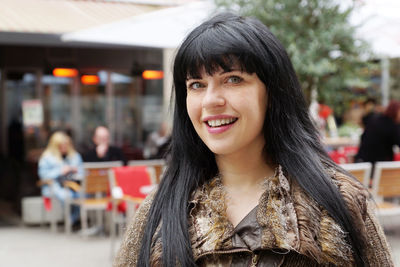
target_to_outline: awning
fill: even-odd
[[[90,28],[104,24],[114,22],[126,18],[165,8],[170,6],[163,5],[137,4],[129,2],[97,1],[47,0],[0,0],[0,32],[12,33],[49,34],[60,34]]]
[[[207,1],[188,3],[178,7],[168,8],[133,17],[116,22],[88,29],[62,35],[62,41],[89,42],[109,44],[115,44],[142,47],[165,48],[174,48],[178,47],[187,33],[204,20],[213,14],[215,9],[214,5]]]
[[[169,8],[137,16],[117,22],[89,29],[66,34],[62,36],[62,40],[66,41],[87,42],[113,44],[162,48],[173,48],[178,46],[186,34],[193,28],[212,14],[215,8],[214,5],[206,1],[193,3],[174,8]],[[355,26],[362,25],[357,30],[356,35],[360,38],[364,39],[370,43],[372,48],[373,52],[382,57],[400,57],[400,0],[363,0],[363,6],[359,9],[355,10],[351,18],[350,23]]]

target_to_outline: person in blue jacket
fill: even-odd
[[[78,193],[73,191],[74,190],[64,188],[63,183],[67,180],[73,180],[78,181],[82,179],[84,175],[83,162],[81,156],[74,148],[70,137],[66,134],[64,132],[58,131],[51,136],[48,144],[45,150],[39,159],[38,174],[44,185],[42,187],[42,196],[51,198],[52,194],[63,204],[66,198],[78,198]],[[79,217],[79,210],[73,209],[71,214],[72,218],[72,222],[76,222]]]

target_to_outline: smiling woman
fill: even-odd
[[[157,191],[150,195],[140,208],[127,232],[114,266],[393,266],[390,253],[383,233],[373,214],[368,191],[356,180],[330,160],[319,141],[318,133],[311,122],[298,80],[285,50],[276,38],[260,21],[224,12],[208,20],[191,32],[178,50],[174,64],[175,107],[173,128],[168,167]]]
[[[201,76],[197,79],[188,79],[187,84],[187,94],[186,103],[189,117],[197,133],[210,150],[217,155],[235,154],[252,153],[251,151],[258,150],[261,152],[265,142],[263,136],[262,129],[265,117],[267,99],[265,86],[260,80],[255,73],[251,74],[235,70],[224,70],[220,68],[215,71],[212,75],[208,75],[204,70],[200,73]]]

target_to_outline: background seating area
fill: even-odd
[[[88,228],[88,211],[92,210],[96,211],[96,222],[99,228],[103,226],[103,213],[106,211],[110,198],[109,194],[110,190],[108,174],[108,170],[113,167],[118,167],[123,165],[123,161],[113,161],[109,162],[100,162],[84,163],[85,176],[82,181],[79,192],[79,199],[68,199],[65,204],[65,231],[67,234],[71,233],[71,229],[72,223],[70,218],[71,210],[71,206],[78,206],[80,209],[80,217],[82,232],[85,233]]]
[[[371,177],[372,163],[364,163],[342,164],[340,166],[362,182],[370,191],[376,203],[376,210],[378,218],[385,230],[392,230],[400,226],[400,161],[388,161],[384,162],[376,162],[373,167],[374,169],[373,174]]]
[[[349,172],[363,184],[364,186],[369,187],[369,185],[372,169],[372,164],[368,162],[364,162],[362,163],[350,163],[340,164],[340,166],[344,169]]]
[[[63,207],[58,203],[56,199],[39,197],[31,198],[26,198],[23,201],[23,213],[26,213],[24,220],[26,224],[45,224],[50,222],[51,228],[53,232],[58,232],[58,224],[64,221],[65,233],[68,234],[72,233],[71,209],[74,205],[80,207],[80,218],[81,228],[79,232],[82,236],[90,235],[91,231],[88,230],[92,227],[96,227],[103,230],[103,233],[109,233],[113,241],[117,233],[121,234],[128,219],[132,217],[137,207],[159,182],[165,167],[165,161],[161,160],[139,160],[137,161],[130,161],[126,167],[121,161],[84,163],[85,175],[80,184],[73,184],[74,189],[79,192],[79,198],[75,199],[68,199]],[[32,217],[32,212],[37,217]]]

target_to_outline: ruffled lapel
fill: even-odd
[[[299,241],[297,221],[292,198],[290,192],[290,185],[288,180],[283,173],[282,169],[279,165],[278,175],[265,181],[265,193],[260,197],[259,208],[257,214],[257,221],[262,227],[262,248],[264,249],[277,248],[287,250],[293,250],[297,251],[299,247]]]
[[[284,174],[280,166],[279,171],[275,177],[269,178],[264,182],[265,190],[258,203],[257,220],[262,229],[262,236],[261,249],[266,249],[292,250],[316,260],[319,264],[348,262],[351,257],[351,250],[345,239],[345,233],[329,215],[295,183],[290,181]],[[192,196],[189,218],[189,228],[193,253],[195,260],[204,255],[220,251],[234,250],[232,239],[235,230],[226,217],[225,194],[219,178],[214,178],[195,191]]]
[[[232,225],[226,218],[225,193],[218,178],[215,178],[194,192],[191,203],[192,207],[189,216],[189,220],[190,224],[189,231],[191,238],[192,249],[193,249],[195,260],[202,254],[223,249],[232,247],[232,242],[231,238],[234,230]]]
[[[234,233],[233,225],[227,220],[225,201],[225,194],[219,178],[215,178],[194,192],[191,203],[192,207],[190,214],[190,230],[193,251],[195,259],[202,255],[217,251],[235,249],[232,245],[232,236]],[[262,236],[261,249],[270,249],[297,250],[299,246],[296,215],[293,206],[293,202],[290,196],[290,187],[289,182],[283,173],[280,167],[278,174],[271,178],[266,179],[264,183],[265,191],[260,199],[257,212],[257,220],[262,228]]]

